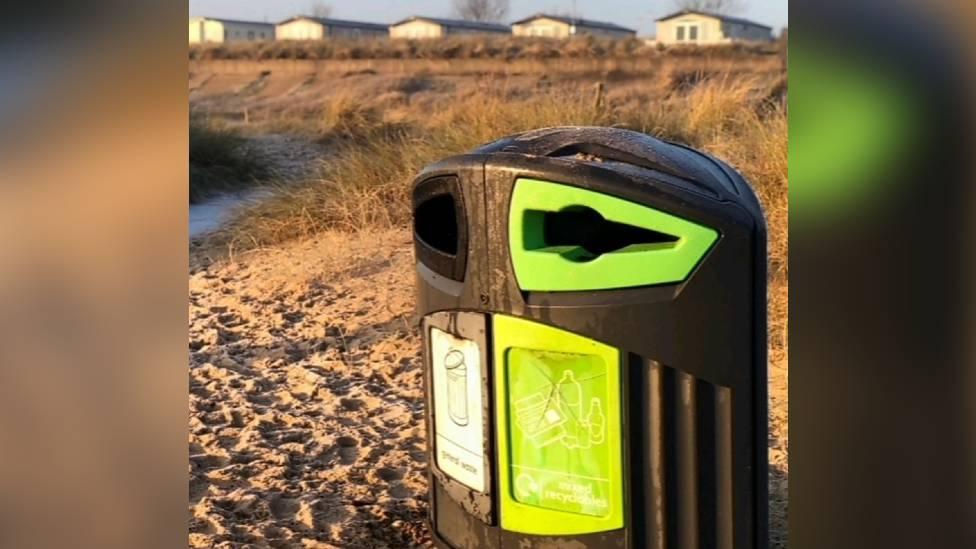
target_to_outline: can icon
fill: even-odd
[[[466,426],[469,420],[467,408],[468,404],[467,399],[467,367],[464,361],[464,356],[461,351],[454,349],[448,352],[443,360],[446,371],[447,385],[448,412],[452,421],[459,426]]]

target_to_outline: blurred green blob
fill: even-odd
[[[879,201],[892,190],[889,184],[892,167],[912,148],[919,124],[917,96],[910,85],[893,72],[868,59],[826,47],[795,46],[790,48],[789,75],[791,92],[789,98],[789,165],[791,218],[802,223],[835,219],[872,209],[871,203]]]

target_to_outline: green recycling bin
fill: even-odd
[[[441,548],[766,548],[767,542],[766,232],[761,207],[747,183],[729,166],[703,153],[623,129],[561,126],[514,135],[427,167],[414,180],[413,199],[418,302],[424,346],[432,539]]]

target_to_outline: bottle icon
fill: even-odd
[[[468,390],[467,383],[467,367],[464,361],[464,354],[460,351],[452,348],[443,359],[446,372],[446,377],[448,408],[448,413],[452,421],[459,426],[466,426],[469,420],[467,406],[467,394]]]
[[[603,443],[605,436],[605,431],[606,419],[603,413],[601,402],[599,398],[592,398],[590,407],[587,419],[587,423],[589,427],[589,439],[592,444],[599,444]]]
[[[582,387],[576,379],[573,370],[564,370],[561,378],[556,387],[556,394],[558,406],[574,428],[569,429],[567,436],[563,439],[563,445],[570,449],[580,447],[580,441],[585,439],[588,433],[581,430],[582,412]],[[582,439],[580,434],[585,435]]]
[[[574,374],[571,370],[564,370],[561,378],[557,385],[557,395],[559,399],[560,405],[570,416],[574,421],[580,421],[582,414],[582,389]]]

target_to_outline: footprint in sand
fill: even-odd
[[[398,499],[405,499],[411,497],[411,491],[407,488],[401,483],[397,482],[389,488],[389,494],[391,498]]]
[[[236,313],[230,312],[228,313],[217,314],[216,319],[220,325],[229,328],[237,327],[246,323],[244,319]]]
[[[364,404],[365,404],[363,400],[354,398],[340,398],[340,404],[345,410],[352,411],[357,411],[363,408]]]
[[[188,457],[195,470],[200,471],[204,471],[218,468],[226,466],[230,461],[230,457],[210,454],[204,454],[200,455],[192,455]]]
[[[301,322],[304,318],[305,315],[301,312],[295,311],[291,311],[282,313],[282,319],[288,324],[295,324]]]
[[[189,482],[189,501],[194,504],[200,501],[203,496],[207,494],[210,483],[206,479],[196,475],[191,474]]]
[[[359,442],[355,437],[343,436],[337,439],[337,443],[339,447],[339,451],[340,461],[345,465],[349,465],[355,462],[358,456],[359,452],[358,448]]]
[[[404,476],[402,468],[380,467],[374,471],[375,477],[382,481],[387,483],[387,492],[389,496],[395,499],[403,499],[411,496],[411,491],[400,482]]]
[[[274,494],[269,500],[269,509],[272,515],[278,520],[294,518],[295,515],[299,508],[299,504],[298,500],[283,497],[279,494]]]
[[[267,542],[284,541],[287,536],[286,532],[283,529],[273,525],[265,525],[260,530],[260,532]]]
[[[382,467],[376,470],[376,475],[382,480],[387,482],[391,482],[399,480],[403,478],[403,474],[401,470],[386,467]]]

